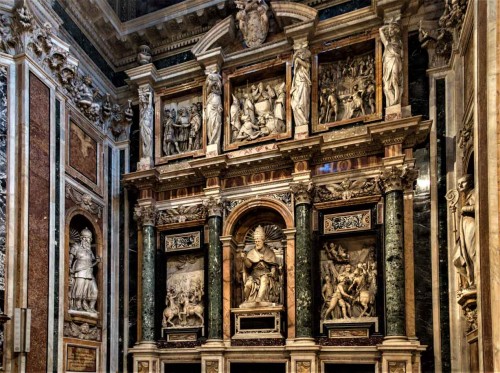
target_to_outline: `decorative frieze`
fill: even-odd
[[[198,230],[193,232],[191,232],[176,234],[165,235],[165,252],[171,252],[201,248],[201,234]]]
[[[143,226],[147,225],[154,226],[157,216],[159,220],[159,213],[154,205],[148,205],[144,206],[136,205],[134,211],[134,218],[137,222],[139,226]]]
[[[381,193],[376,179],[364,179],[351,180],[349,177],[340,182],[318,186],[315,191],[314,202],[325,202],[341,200],[349,200],[354,198],[377,195]]]
[[[24,52],[32,54],[51,75],[59,82],[70,99],[81,112],[98,128],[103,132],[108,133],[117,140],[123,140],[128,138],[133,114],[130,101],[127,107],[111,102],[109,94],[104,94],[93,87],[91,78],[78,73],[77,63],[67,50],[62,49],[56,41],[50,23],[39,25],[35,20],[28,6],[24,3],[16,9],[12,18],[0,16],[0,50],[12,55]]]
[[[207,215],[207,210],[204,205],[200,204],[201,205],[186,206],[182,206],[175,208],[168,209],[159,211],[157,217],[156,221],[157,225],[161,225],[179,223],[183,223],[189,221],[198,220],[202,220],[206,219]]]
[[[100,205],[94,202],[90,194],[81,192],[74,188],[68,184],[66,187],[66,198],[70,199],[75,203],[82,209],[96,216],[100,219],[102,217],[102,213],[103,207]]]
[[[362,231],[371,229],[371,210],[364,210],[353,212],[343,213],[329,214],[324,216],[324,226],[323,228],[324,234],[331,234],[355,231]]]

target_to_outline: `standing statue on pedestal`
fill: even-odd
[[[272,248],[265,244],[265,232],[263,227],[259,225],[255,230],[253,235],[255,246],[247,253],[242,253],[244,267],[243,272],[243,276],[244,290],[243,288],[244,302],[239,306],[244,308],[272,306],[280,302],[280,298],[281,286],[279,272],[279,265],[275,254]]]
[[[475,272],[474,270],[476,258],[475,237],[475,191],[473,187],[473,182],[472,175],[466,175],[458,180],[458,190],[462,197],[463,204],[460,210],[459,229],[459,236],[456,242],[456,250],[453,262],[463,280],[462,285],[462,289],[471,289],[475,288]]]
[[[152,93],[148,89],[139,90],[140,114],[140,132],[142,148],[142,158],[152,158],[153,125],[153,116]]]
[[[102,260],[98,257],[96,259],[91,247],[92,235],[91,231],[86,228],[80,232],[80,242],[73,244],[70,250],[70,258],[69,262],[70,274],[70,310],[97,313],[95,306],[98,295],[98,290],[96,281],[93,272],[93,267]]]
[[[310,103],[311,82],[310,75],[310,71],[311,65],[310,61],[311,53],[307,48],[299,48],[293,55],[294,74],[291,91],[291,106],[294,114],[295,126],[309,125]]]
[[[207,130],[208,144],[219,144],[220,140],[222,123],[222,115],[223,109],[221,97],[222,91],[222,83],[220,74],[216,72],[209,72],[206,81],[206,88],[207,98],[205,112]]]
[[[383,63],[383,87],[386,99],[386,106],[393,106],[401,103],[401,99],[403,82],[403,78],[402,74],[403,68],[403,49],[400,26],[396,21],[390,21],[389,24],[382,26],[379,31],[382,43],[384,44]]]

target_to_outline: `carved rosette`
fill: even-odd
[[[418,171],[412,167],[406,166],[394,166],[387,168],[381,172],[380,179],[380,186],[385,194],[395,191],[412,190],[414,182],[418,176]]]
[[[296,206],[302,204],[311,204],[313,198],[314,186],[313,182],[307,181],[309,182],[298,182],[290,185],[291,192],[293,193]]]
[[[73,188],[69,184],[66,187],[66,198],[70,199],[75,203],[82,209],[92,214],[98,216],[96,217],[101,218],[103,209],[101,205],[98,204],[93,201],[91,195],[87,193],[83,193]]]
[[[221,217],[223,212],[224,206],[224,200],[218,197],[211,197],[203,201],[203,205],[206,208],[208,217],[216,216],[220,216]]]
[[[154,205],[141,206],[137,205],[134,210],[134,218],[137,222],[139,226],[144,226],[148,225],[150,226],[154,226],[158,215],[158,211]]]

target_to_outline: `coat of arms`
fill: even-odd
[[[253,47],[261,45],[266,39],[269,28],[269,21],[267,13],[268,7],[264,0],[235,0],[235,4],[239,10],[236,15],[236,19],[239,23],[239,27],[243,35],[244,40],[247,47]]]

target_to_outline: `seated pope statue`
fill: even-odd
[[[279,280],[279,265],[277,261],[276,256],[272,248],[265,244],[265,232],[262,226],[259,225],[255,230],[253,235],[255,246],[247,253],[242,252],[244,267],[243,272],[244,289],[243,293],[244,297],[244,301],[239,307],[254,307],[270,306],[279,302],[281,286]]]

